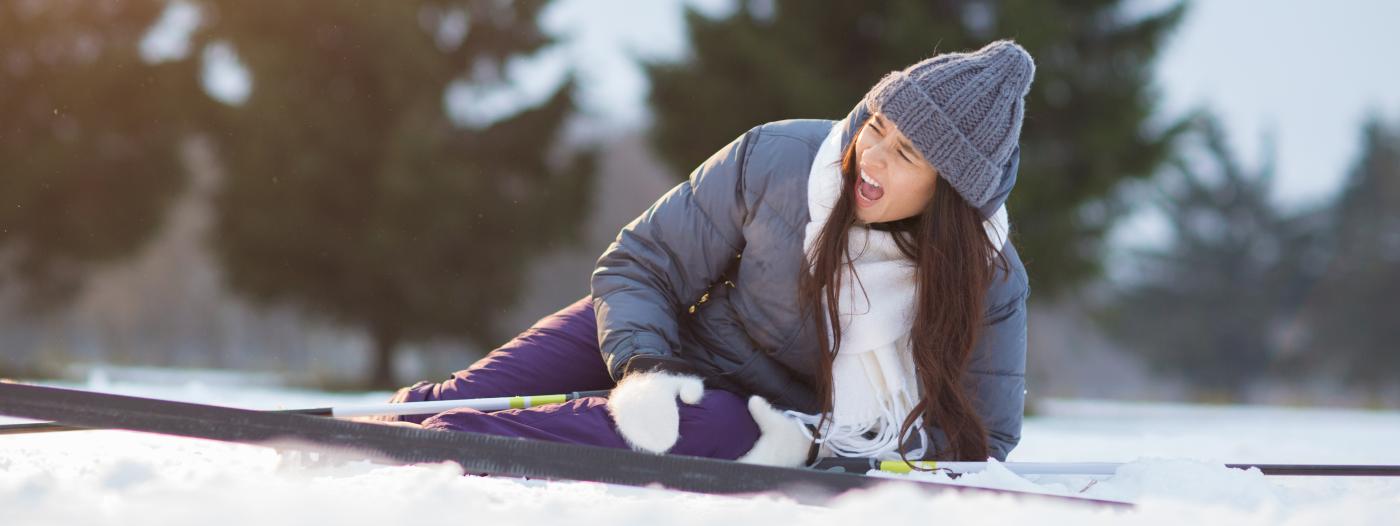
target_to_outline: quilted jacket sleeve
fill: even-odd
[[[648,368],[688,369],[675,353],[680,348],[678,318],[683,305],[689,305],[721,275],[744,246],[742,228],[750,216],[744,197],[747,152],[759,133],[756,127],[716,152],[689,175],[688,180],[674,187],[623,229],[598,260],[590,282],[597,323],[600,349],[613,380],[620,380],[626,372],[644,362]]]
[[[1026,391],[1025,370],[1027,339],[1026,297],[1022,295],[1007,304],[1001,305],[991,316],[973,356],[973,361],[969,370],[969,386],[976,398],[986,401],[977,405],[988,434],[988,454],[1003,462],[1011,451],[1020,442]]]

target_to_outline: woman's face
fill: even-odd
[[[859,131],[855,148],[857,178],[853,189],[858,220],[865,224],[896,221],[917,215],[925,208],[934,195],[938,175],[936,170],[926,161],[905,135],[895,128],[893,122],[876,112]]]

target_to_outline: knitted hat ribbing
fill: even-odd
[[[866,101],[871,111],[883,113],[911,141],[929,163],[974,207],[982,207],[998,187],[1003,170],[1019,139],[1024,113],[1024,100],[1034,76],[1035,66],[1032,58],[1020,45],[1008,40],[998,40],[972,53],[948,53],[931,57],[902,70],[889,73],[866,94]]]

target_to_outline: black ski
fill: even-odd
[[[845,491],[885,484],[908,484],[925,490],[999,494],[1079,502],[1098,506],[1131,507],[1131,503],[999,489],[985,489],[905,479],[878,478],[846,473],[751,465],[727,461],[674,455],[652,455],[623,450],[469,433],[432,431],[278,412],[267,412],[40,386],[0,383],[0,414],[91,428],[109,428],[278,447],[315,450],[352,451],[384,463],[405,464],[453,461],[472,474],[559,480],[591,481],[632,486],[659,485],[669,489],[712,494],[741,494],[776,492],[804,502],[818,503]]]

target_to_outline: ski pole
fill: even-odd
[[[1266,475],[1327,476],[1400,476],[1400,465],[1342,465],[1320,464],[1271,464],[1229,463],[1224,467],[1236,469],[1256,468]],[[1017,475],[1113,475],[1122,463],[1100,462],[1004,462],[1003,466]],[[870,458],[829,457],[820,459],[810,468],[827,471],[838,471],[863,474],[875,471],[894,473],[909,473],[913,471],[910,465],[900,460],[889,461]],[[987,462],[912,461],[912,465],[929,470],[945,471],[952,476],[983,471]]]
[[[433,414],[452,409],[469,408],[484,412],[533,407],[563,403],[581,398],[608,395],[608,390],[578,391],[565,394],[503,397],[397,403],[277,410],[268,411],[274,412],[343,418],[366,416],[396,416],[426,414]],[[0,425],[0,435],[39,433],[91,429],[48,422]]]

